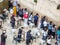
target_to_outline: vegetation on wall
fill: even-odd
[[[35,3],[37,3],[37,0],[34,0]]]
[[[0,13],[2,13],[3,9],[6,8],[8,9],[8,0],[4,0],[4,1],[0,3]]]
[[[57,9],[60,9],[60,3],[57,7]]]

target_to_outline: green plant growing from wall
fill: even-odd
[[[60,3],[57,7],[57,9],[60,9]]]
[[[4,1],[0,3],[0,15],[2,13],[4,8],[8,9],[8,0],[4,0]]]
[[[35,3],[37,3],[37,0],[34,0]]]

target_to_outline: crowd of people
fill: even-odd
[[[60,45],[60,26],[55,25],[52,21],[50,21],[48,22],[47,17],[45,16],[42,17],[42,18],[39,17],[39,14],[37,13],[34,15],[33,12],[30,13],[27,8],[21,8],[20,4],[17,2],[17,0],[12,1],[12,0],[9,0],[9,4],[8,5],[9,6],[9,9],[8,10],[6,9],[3,10],[2,16],[0,16],[0,19],[2,19],[4,23],[8,17],[10,19],[10,24],[11,24],[12,29],[15,29],[17,24],[18,29],[19,28],[18,34],[17,37],[13,36],[13,40],[17,41],[17,42],[21,42],[22,36],[23,35],[23,41],[26,41],[26,45],[29,45],[31,42],[33,42],[34,39],[40,38],[40,33],[42,31],[42,40],[46,42],[46,45],[54,45],[52,44],[52,39],[55,39],[56,40],[55,45]],[[5,45],[6,42],[7,35],[5,34],[6,33],[6,30],[3,30],[2,34],[1,34],[1,45]],[[27,31],[25,36],[25,32],[23,31],[24,28],[28,29],[27,28],[31,28],[31,29]],[[34,31],[32,31],[32,28],[38,28],[38,31],[36,31],[34,30]],[[0,25],[0,27],[2,27],[2,25]],[[18,21],[16,21],[17,19],[18,18]],[[26,36],[26,39],[24,39],[25,37]],[[9,14],[10,14],[10,17],[9,17]],[[23,22],[23,24],[21,22]],[[21,27],[23,25],[23,27]],[[21,27],[20,29],[19,27]],[[33,35],[35,35],[34,37]],[[16,18],[16,17],[18,17]],[[16,23],[18,23],[16,24]],[[18,25],[20,25],[18,26]],[[35,31],[35,32],[34,32]],[[40,32],[39,32],[40,31]],[[36,32],[36,33],[35,33]],[[34,34],[35,33],[35,34]]]

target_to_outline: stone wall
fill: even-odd
[[[54,1],[50,0],[38,0],[38,3],[36,4],[32,1],[34,0],[20,0],[19,3],[23,5],[32,11],[37,12],[41,15],[44,16],[44,15],[48,17],[48,19],[53,21],[56,25],[60,25],[60,10],[57,10],[57,5],[58,5],[60,1],[58,0],[52,0]]]

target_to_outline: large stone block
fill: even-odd
[[[20,0],[20,4],[24,5],[25,7],[34,12],[39,13],[39,15],[43,16],[44,16],[44,15],[48,17],[49,20],[53,21],[56,25],[60,25],[59,21],[60,23],[60,10],[57,10],[57,5],[59,4],[59,0],[52,0],[54,1],[50,0],[36,0],[38,1],[37,4],[34,4],[34,1],[30,2],[32,1],[26,0]],[[41,15],[41,14],[42,14],[43,15]]]

